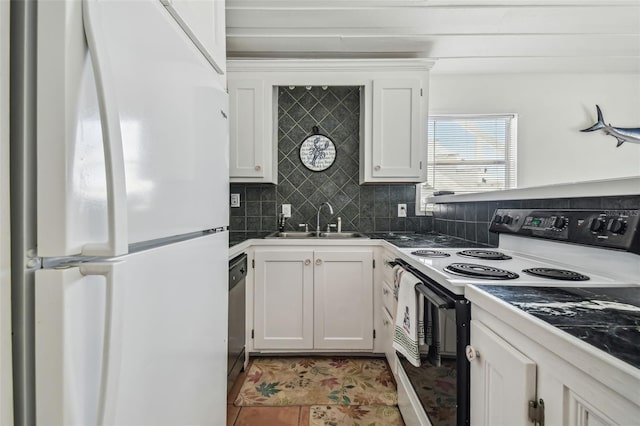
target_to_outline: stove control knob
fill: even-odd
[[[621,219],[617,218],[613,218],[609,223],[607,229],[609,231],[615,234],[623,235],[626,230],[626,222],[625,222]]]
[[[494,218],[494,222],[495,224],[499,224],[503,223],[503,219],[501,215],[496,214]]]
[[[565,228],[567,224],[566,218],[561,216],[559,217],[555,217],[552,223],[552,227],[558,230],[561,230]]]
[[[510,215],[505,215],[502,220],[503,223],[507,225],[511,224],[513,221],[513,217],[509,216]]]
[[[590,226],[590,230],[595,233],[602,231],[605,227],[606,223],[605,222],[602,218],[598,217],[591,220]]]

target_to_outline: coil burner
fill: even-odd
[[[591,279],[587,276],[573,271],[560,269],[550,268],[531,268],[529,269],[525,269],[521,272],[540,277],[558,280],[573,281],[586,281]]]
[[[441,251],[435,250],[417,250],[410,253],[414,255],[421,257],[435,258],[438,257],[448,257],[451,255],[449,254]]]
[[[502,253],[497,251],[487,250],[464,250],[457,253],[458,255],[480,259],[489,260],[505,260],[512,259],[511,257]]]
[[[485,279],[508,280],[519,278],[518,274],[505,270],[485,265],[481,265],[465,263],[453,263],[444,268],[448,272],[454,274],[472,278]]]

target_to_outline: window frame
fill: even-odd
[[[435,171],[432,171],[434,164],[455,165],[503,165],[505,166],[505,187],[498,190],[517,188],[517,137],[518,113],[494,113],[472,114],[455,114],[441,113],[439,114],[430,114],[427,120],[427,157],[426,159],[427,175],[431,177],[435,175]],[[429,123],[439,119],[443,121],[468,120],[476,120],[506,119],[507,125],[507,131],[505,144],[504,157],[500,160],[466,160],[446,161],[435,162],[435,156],[431,162],[429,156],[434,154],[429,151],[429,143],[428,141],[430,129]],[[433,209],[431,203],[425,203],[423,209],[423,191],[438,191],[440,188],[427,188],[426,181],[416,184],[416,214],[421,215],[430,214]],[[465,194],[483,192],[481,191],[467,191],[465,192],[459,192]]]

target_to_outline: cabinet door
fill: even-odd
[[[373,254],[371,250],[329,251],[315,250],[314,285],[314,349],[366,349],[371,350],[373,346]]]
[[[311,349],[313,345],[313,251],[299,250],[295,251],[281,250],[257,250],[255,252],[254,341],[254,349]]]
[[[265,97],[271,93],[266,91],[265,82],[259,79],[229,79],[228,84],[230,117],[229,115],[230,137],[230,177],[232,182],[268,182],[277,183],[273,180],[271,128],[267,121],[271,117],[267,113],[267,107],[270,103]]]
[[[225,0],[160,0],[181,27],[219,74],[224,74],[226,69],[226,39],[225,16]]]
[[[372,178],[381,178],[387,181],[419,181],[421,177],[422,148],[426,142],[426,135],[421,134],[421,121],[426,120],[426,111],[421,111],[420,92],[421,81],[417,79],[379,79],[373,81],[373,119],[371,171]],[[421,114],[425,115],[424,119]]]
[[[477,357],[470,362],[471,406],[470,420],[472,425],[493,426],[534,425],[528,419],[528,400],[535,400],[536,394],[536,364],[531,360],[518,351],[480,322],[476,320],[471,320],[471,344],[478,353]]]

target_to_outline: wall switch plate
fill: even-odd
[[[282,207],[282,213],[286,219],[291,217],[291,204],[283,204]]]
[[[407,204],[398,204],[398,217],[407,217]]]
[[[230,203],[231,207],[240,207],[240,194],[238,193],[231,193],[230,196]]]

